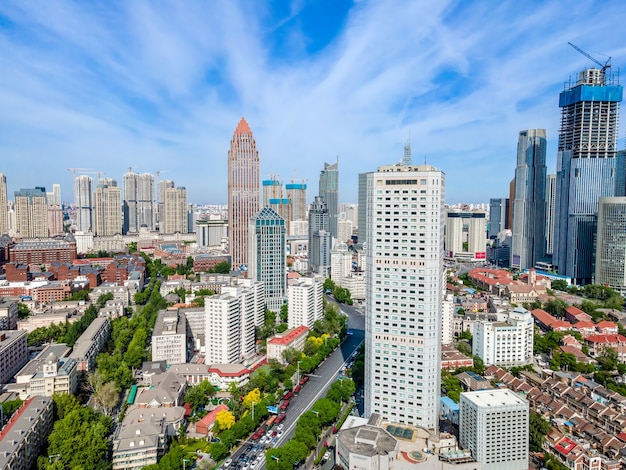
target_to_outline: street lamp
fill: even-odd
[[[297,384],[295,385],[298,385],[300,381],[300,365],[301,361],[297,361]]]
[[[183,464],[183,470],[187,469],[186,468],[186,462],[187,462],[190,460],[188,459],[183,458],[182,460]]]
[[[257,402],[252,401],[251,407],[252,413],[252,419],[254,423],[254,407],[256,403]]]

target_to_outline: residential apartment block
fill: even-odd
[[[478,321],[474,323],[472,346],[472,354],[480,357],[486,365],[496,365],[506,367],[519,366],[532,363],[533,357],[534,327],[533,317],[530,311],[518,306],[511,311],[506,322]]]
[[[152,357],[153,361],[165,360],[169,364],[175,364],[186,363],[191,353],[186,317],[178,312],[178,310],[161,310],[158,314],[152,336]]]
[[[311,328],[316,321],[322,318],[323,312],[323,278],[309,277],[302,277],[288,286],[287,290],[288,298],[288,327],[291,329],[303,326]]]
[[[460,443],[462,448],[471,450],[473,457],[482,464],[482,470],[519,470],[528,468],[529,453],[529,438],[528,434],[529,418],[529,403],[520,396],[507,389],[462,392],[459,405],[459,433]]]
[[[17,328],[18,316],[18,305],[16,301],[3,298],[0,297],[0,330],[13,330]]]
[[[99,317],[94,320],[78,339],[74,345],[73,350],[69,357],[74,358],[77,362],[77,367],[79,372],[91,372],[95,370],[96,360],[97,355],[103,350],[111,334],[111,324],[108,318],[103,317]]]
[[[0,468],[10,470],[29,470],[35,467],[39,454],[47,445],[47,439],[53,428],[53,403],[51,398],[43,397],[35,397],[27,399],[0,431]]]
[[[26,331],[20,330],[11,330],[7,331],[0,331],[0,384],[8,383],[21,368],[28,362],[27,339],[27,335]]]

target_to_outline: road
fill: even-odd
[[[326,394],[331,384],[335,381],[339,371],[343,368],[350,357],[364,340],[364,328],[365,322],[364,315],[355,308],[347,305],[340,305],[340,309],[348,318],[348,328],[352,334],[348,335],[344,342],[309,376],[310,378],[299,394],[291,399],[285,420],[283,422],[283,433],[274,446],[280,447],[293,437],[298,418],[305,412],[311,409],[314,402]],[[235,465],[246,448],[254,443],[249,438],[231,457],[233,462],[230,467],[235,469]],[[265,470],[265,460],[263,459],[248,470]]]

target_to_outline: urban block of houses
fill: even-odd
[[[83,372],[90,372],[95,370],[96,360],[97,355],[103,350],[111,334],[111,324],[107,317],[96,317],[74,344],[70,357],[76,359],[78,366],[78,371]]]

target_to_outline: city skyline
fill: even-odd
[[[276,173],[286,182],[306,179],[312,188],[324,163],[339,157],[341,169],[339,201],[357,202],[357,175],[402,158],[405,141],[410,137],[415,164],[430,163],[448,174],[448,203],[487,203],[490,197],[505,197],[515,162],[517,133],[524,128],[546,128],[548,145],[547,158],[548,173],[555,173],[559,113],[557,97],[565,81],[593,63],[566,44],[569,40],[604,62],[610,54],[615,71],[623,65],[626,48],[621,27],[626,17],[620,1],[586,2],[575,9],[564,9],[560,2],[531,2],[522,16],[515,2],[500,3],[496,9],[486,2],[445,3],[385,1],[365,1],[269,6],[264,4],[220,3],[94,5],[64,2],[47,5],[12,2],[0,6],[0,66],[5,71],[0,78],[0,104],[6,112],[0,117],[1,150],[9,194],[23,187],[62,185],[63,201],[71,201],[72,175],[66,168],[88,166],[120,180],[129,166],[139,173],[161,173],[161,179],[172,179],[188,187],[190,202],[224,204],[227,200],[227,153],[233,127],[243,115],[254,130],[262,164],[260,178]],[[31,175],[33,160],[44,177]],[[617,148],[625,148],[622,124]],[[481,181],[481,185],[467,185],[466,181]],[[220,175],[207,182],[207,175]]]

